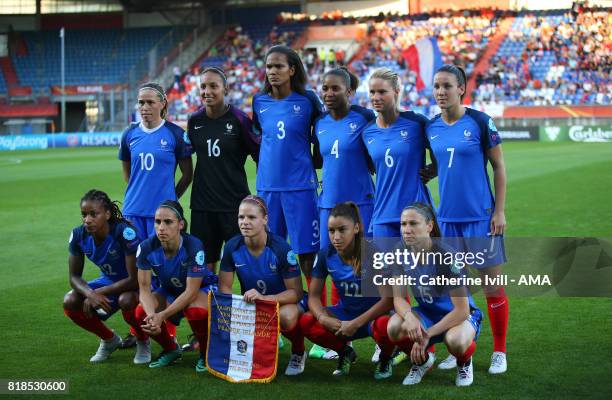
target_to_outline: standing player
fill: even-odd
[[[116,203],[111,201],[107,194],[101,191],[92,189],[83,196],[80,203],[83,224],[73,229],[69,241],[69,260],[70,284],[73,289],[65,295],[63,305],[65,314],[79,326],[97,335],[101,339],[99,349],[90,361],[95,363],[105,361],[120,345],[121,339],[102,322],[121,308],[124,319],[130,324],[136,321],[134,311],[138,303],[136,268],[136,251],[139,241],[135,230],[129,222],[124,219]],[[150,344],[145,335],[139,335],[134,363],[139,364],[148,363],[151,358]],[[85,256],[101,270],[101,276],[87,283],[83,278],[84,260]]]
[[[148,365],[152,368],[165,367],[181,357],[183,351],[170,334],[166,321],[171,319],[176,326],[182,317],[186,317],[200,345],[200,357],[196,365],[196,372],[206,371],[204,353],[206,348],[208,320],[207,298],[209,290],[216,290],[217,277],[205,266],[202,244],[197,238],[186,233],[187,223],[183,216],[183,209],[177,201],[166,200],[157,208],[154,219],[156,234],[141,243],[137,253],[138,280],[140,291],[140,304],[136,310],[137,320],[145,323],[133,327],[151,336],[164,348],[157,360]],[[153,272],[159,278],[160,286],[154,291],[150,290]]]
[[[501,264],[506,261],[503,246],[503,235],[506,223],[505,216],[506,176],[500,136],[491,117],[481,112],[465,107],[461,104],[466,88],[466,76],[463,70],[453,65],[445,65],[438,70],[434,77],[434,96],[442,113],[433,119],[427,129],[427,134],[437,161],[440,197],[439,218],[442,234],[446,237],[466,237],[470,243],[490,237],[496,250],[484,266],[475,266],[483,279],[487,275],[492,278],[501,274]],[[494,348],[489,373],[494,374],[504,373],[507,369],[506,352],[506,339],[509,311],[508,300],[502,287],[483,287],[487,301],[487,307],[494,339]],[[488,161],[492,165],[495,199],[491,190],[487,167]],[[440,364],[441,368],[452,368],[456,363],[452,356]]]
[[[203,242],[208,267],[215,273],[216,264],[219,260],[223,243],[239,233],[236,221],[239,204],[244,197],[250,194],[244,165],[248,155],[258,162],[259,145],[252,131],[252,122],[246,114],[225,102],[225,96],[228,90],[225,73],[220,69],[212,67],[204,70],[201,76],[200,85],[201,94],[205,107],[193,114],[188,120],[188,133],[189,139],[197,156],[190,206],[192,210],[191,225],[191,233]]]
[[[269,208],[269,224],[271,232],[283,237],[289,236],[293,251],[298,254],[301,269],[309,282],[316,251],[319,249],[320,230],[317,206],[317,178],[312,154],[318,154],[316,138],[312,133],[312,126],[316,118],[322,111],[322,104],[314,92],[305,89],[307,79],[303,64],[295,51],[285,46],[278,45],[270,48],[265,57],[266,73],[263,93],[256,94],[253,100],[253,123],[256,130],[262,132],[261,149],[257,175],[257,191]],[[314,142],[315,149],[311,154],[311,146]]]
[[[298,304],[303,296],[301,275],[296,256],[284,238],[267,232],[268,211],[263,199],[257,196],[246,196],[239,205],[238,222],[241,234],[227,242],[221,263],[219,279],[219,290],[224,293],[232,294],[233,274],[237,275],[245,301],[266,300],[278,302],[280,307],[279,316],[282,334],[292,342],[292,354],[284,375],[300,375],[304,370],[306,357],[303,337],[298,323],[299,317],[303,311]]]
[[[458,361],[456,378],[455,382],[457,386],[470,386],[473,381],[473,364],[471,358],[474,353],[482,319],[482,314],[463,285],[441,286],[422,284],[423,280],[435,282],[439,277],[458,280],[465,276],[465,270],[456,263],[449,265],[436,263],[443,259],[440,255],[451,254],[442,243],[432,241],[430,237],[440,238],[440,231],[433,210],[429,204],[415,203],[404,209],[401,215],[401,225],[403,246],[412,252],[427,255],[427,262],[414,265],[405,265],[397,272],[414,280],[413,293],[419,305],[413,308],[406,299],[406,291],[394,286],[393,300],[395,313],[390,319],[387,326],[383,323],[376,325],[376,329],[383,329],[376,332],[380,341],[396,345],[412,359],[413,364],[409,373],[403,381],[404,386],[418,384],[426,373],[434,366],[434,356],[427,349],[430,345],[444,341],[451,354],[455,355]]]
[[[364,128],[362,136],[368,152],[372,159],[376,170],[376,187],[374,209],[371,225],[371,229],[374,237],[400,237],[400,224],[399,217],[404,206],[417,201],[429,203],[429,194],[419,175],[420,171],[425,165],[425,150],[428,144],[425,134],[425,127],[428,121],[426,117],[410,111],[400,112],[399,107],[400,84],[398,75],[389,69],[383,67],[373,72],[369,81],[370,100],[374,109],[378,112],[378,116]]]
[[[381,318],[393,308],[391,298],[367,297],[362,295],[361,257],[364,240],[364,232],[357,204],[350,202],[337,204],[331,211],[328,224],[328,228],[331,245],[319,252],[312,274],[312,280],[308,300],[309,311],[300,317],[300,326],[305,336],[313,342],[337,352],[339,356],[337,369],[333,372],[334,376],[348,375],[350,367],[356,358],[355,350],[347,344],[353,340],[372,336],[374,326],[383,320],[386,324],[387,318]],[[394,346],[380,343],[381,352],[375,375],[375,379],[385,379],[392,375],[391,354]],[[324,283],[329,274],[340,291],[340,301],[335,306],[323,307],[320,298]]]
[[[155,83],[146,83],[138,90],[138,107],[142,122],[130,126],[122,135],[118,158],[122,161],[123,175],[127,184],[123,209],[124,216],[135,225],[142,240],[154,234],[154,215],[158,205],[164,200],[180,198],[191,182],[193,174],[190,146],[187,135],[180,127],[164,119],[167,112],[167,99],[161,86]],[[178,163],[182,175],[175,187],[175,171]]]
[[[323,76],[322,97],[327,110],[315,123],[315,132],[319,143],[321,156],[323,160],[322,175],[322,191],[319,198],[319,227],[326,227],[330,212],[336,204],[347,201],[353,201],[359,206],[364,226],[364,232],[368,232],[373,211],[374,197],[374,187],[370,173],[372,166],[361,136],[364,126],[376,117],[372,111],[359,106],[350,104],[350,96],[359,86],[359,79],[345,68],[338,68],[329,71]],[[315,344],[310,350],[309,358],[338,358],[334,351],[326,351]],[[328,234],[322,233],[320,243],[321,250],[327,248],[330,243]],[[336,287],[332,284],[331,304],[336,304],[339,299]],[[351,171],[351,179],[346,178],[347,171]]]

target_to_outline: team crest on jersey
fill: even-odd
[[[223,132],[227,135],[234,135],[236,134],[233,129],[235,129],[234,128],[233,124],[228,122],[225,127],[227,131]]]
[[[136,233],[134,229],[130,227],[126,227],[123,231],[123,236],[126,240],[130,241],[135,239],[136,237]]]
[[[488,124],[489,131],[490,130],[496,132],[497,132],[497,129],[492,119],[493,118],[490,118]]]
[[[277,267],[276,264],[270,263],[269,265],[269,269],[273,272],[276,272],[277,271]]]
[[[162,138],[160,141],[161,147],[163,148],[167,146],[168,142]]]
[[[201,250],[199,251],[198,251],[195,257],[195,260],[198,265],[203,265],[204,263],[204,252],[205,251]]]
[[[402,141],[408,141],[408,131],[406,130],[401,130],[400,132],[400,136]]]
[[[293,110],[295,114],[300,114],[301,112],[301,106],[296,104],[293,105]]]
[[[184,132],[183,135],[183,139],[186,144],[191,144],[189,137],[187,132]]]
[[[349,127],[351,131],[351,133],[354,133],[356,130],[358,126],[355,122],[351,122],[349,125]]]
[[[292,265],[297,265],[297,258],[295,253],[291,250],[287,253],[287,262]]]
[[[247,353],[248,346],[246,341],[242,340],[238,340],[236,344],[236,348],[239,353],[243,354]]]
[[[467,130],[464,130],[464,137],[469,138],[472,134],[469,130],[465,129]]]

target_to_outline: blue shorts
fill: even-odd
[[[150,237],[151,236],[155,235],[154,224],[154,217],[144,217],[129,215],[124,215],[124,217],[132,223],[136,229],[139,239],[142,241]]]
[[[398,222],[378,223],[380,224],[374,223],[371,224],[372,236],[375,238],[401,238],[401,225],[399,221]]]
[[[317,194],[316,190],[304,190],[300,191],[288,191],[284,192],[268,191],[258,192],[258,195],[263,198],[267,205],[268,209],[268,225],[271,232],[285,238],[289,236],[291,246],[293,251],[297,254],[313,253],[318,251],[320,247],[320,240],[321,228],[319,225],[319,216],[317,204]]]
[[[476,342],[479,336],[482,322],[482,313],[479,308],[475,308],[471,310],[471,311],[466,320],[471,324],[475,331],[475,335],[473,340]],[[418,306],[416,307],[412,307],[412,311],[416,313],[419,317],[422,324],[427,329],[434,325],[442,319],[445,315],[439,315],[434,318],[431,318],[422,312],[421,308]],[[443,343],[446,332],[443,333],[430,338],[429,345],[442,342]]]
[[[103,275],[87,283],[90,288],[94,290],[102,287],[109,286],[116,282],[108,277]],[[98,314],[101,320],[105,321],[109,318],[116,312],[120,309],[119,304],[119,300],[118,302],[119,296],[117,295],[104,295],[111,301],[110,306],[111,304],[111,311],[105,315]]]
[[[337,305],[331,306],[326,307],[327,310],[338,319],[341,321],[349,321],[357,318],[360,314],[351,313],[344,308],[340,302]],[[359,328],[352,337],[349,338],[349,340],[353,340],[360,339],[372,336],[371,323],[367,323],[367,324]]]
[[[503,236],[487,236],[490,232],[490,220],[484,220],[482,221],[460,222],[439,222],[441,233],[445,241],[459,251],[469,251],[473,253],[482,252],[485,254],[485,263],[470,265],[477,269],[481,269],[501,265],[507,261]],[[465,238],[462,240],[453,238]]]
[[[330,242],[328,231],[328,221],[331,210],[330,208],[319,208],[320,217],[321,237],[320,245],[320,249],[324,249],[329,246]],[[370,226],[372,216],[373,212],[373,204],[364,204],[359,206],[359,209],[363,224],[366,237],[371,237]]]
[[[169,305],[174,302],[178,296],[171,293],[162,287],[159,287],[152,292],[157,293],[163,296],[166,300]],[[171,317],[167,319],[175,325],[179,326],[181,321],[184,316],[183,312],[181,311],[171,316]],[[216,293],[218,289],[216,285],[208,285],[200,288],[200,292],[207,294],[211,291]]]

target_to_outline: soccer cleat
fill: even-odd
[[[182,358],[182,352],[181,348],[177,346],[174,350],[168,351],[164,351],[159,355],[157,359],[149,364],[149,368],[156,368],[165,367]]]
[[[313,344],[308,354],[308,357],[312,359],[322,359],[328,350],[316,344]]]
[[[201,355],[197,362],[195,367],[195,371],[199,373],[206,372],[207,370],[207,369],[204,357]]]
[[[327,360],[334,360],[339,358],[339,356],[337,352],[331,349],[325,349],[327,350],[323,356],[322,359]]]
[[[391,377],[393,372],[393,364],[391,359],[381,358],[378,363],[374,375],[374,379],[379,380],[386,379]]]
[[[146,364],[151,362],[151,347],[150,340],[148,339],[144,341],[137,340],[136,345],[136,352],[132,363],[139,365],[140,364]]]
[[[352,362],[353,363],[356,361],[357,355],[354,350],[351,346],[346,345],[339,355],[337,368],[333,372],[332,376],[344,376],[349,374]]]
[[[497,351],[492,354],[490,367],[488,371],[491,374],[499,374],[507,372],[507,363],[506,354],[502,352],[497,352]]]
[[[305,367],[305,363],[307,355],[305,351],[304,353],[300,354],[292,354],[289,361],[288,365],[285,371],[285,375],[290,376],[301,375],[304,371]]]
[[[279,350],[283,348],[284,346],[284,342],[282,338],[283,337],[279,335],[278,338],[278,346]]]
[[[375,350],[372,356],[371,361],[373,363],[378,363],[380,359],[380,356],[381,350],[378,344],[375,344]]]
[[[396,355],[392,356],[392,362],[393,366],[396,366],[400,364],[409,358],[407,354],[402,351],[398,351],[398,352]]]
[[[106,340],[100,340],[100,344],[98,349],[94,356],[90,357],[90,362],[94,363],[98,363],[103,362],[108,359],[113,352],[118,349],[121,344],[121,339],[118,335],[114,334],[113,338]]]
[[[467,364],[463,365],[457,365],[456,386],[461,387],[466,386],[470,386],[473,382],[473,365],[471,357]]]
[[[429,356],[427,361],[424,364],[420,365],[413,364],[409,373],[404,379],[402,383],[404,385],[414,385],[420,383],[423,377],[433,366],[435,358],[431,353],[428,353]]]
[[[136,346],[136,344],[137,338],[129,332],[122,340],[120,347],[122,349],[127,349]]]
[[[182,350],[183,352],[187,352],[197,350],[199,349],[199,343],[193,334],[189,334],[191,335],[188,335],[188,343],[187,343],[182,346]],[[178,345],[178,342],[175,336],[175,341]]]
[[[457,362],[456,357],[451,354],[438,365],[437,369],[448,370],[453,369],[457,367]]]

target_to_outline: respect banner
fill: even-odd
[[[279,307],[277,302],[263,301],[257,301],[253,304],[245,302],[242,296],[209,292],[208,302],[209,308],[209,336],[206,361],[209,372],[218,377],[234,383],[251,382],[266,383],[272,381],[276,375],[278,360],[278,337],[280,329],[279,320]]]

